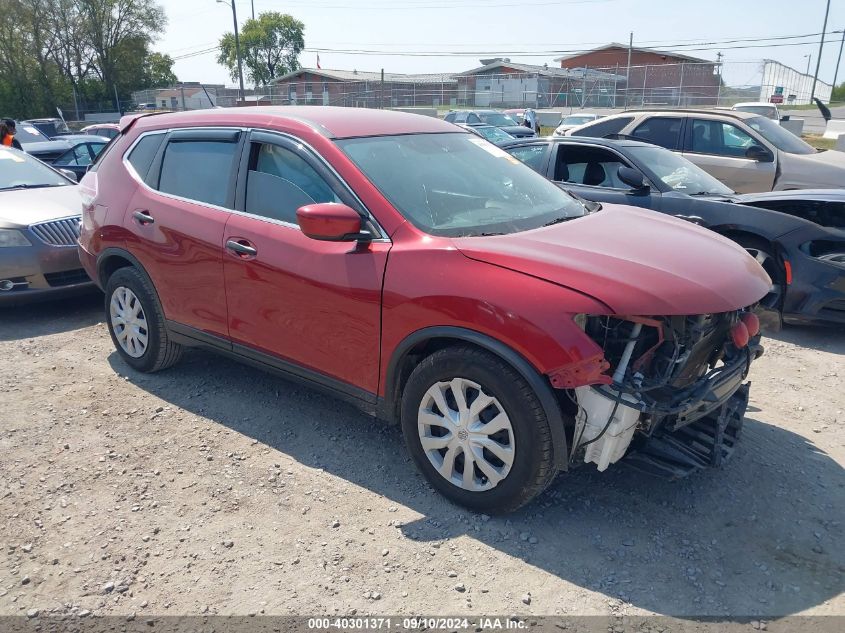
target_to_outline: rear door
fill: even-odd
[[[228,334],[226,299],[223,280],[222,244],[224,228],[233,208],[235,184],[244,132],[227,128],[174,130],[167,134],[149,134],[140,136],[128,154],[127,160],[135,177],[141,182],[128,207],[125,225],[132,234],[126,244],[151,277],[160,298],[166,319],[189,329],[185,332],[199,338],[208,335],[226,338]]]
[[[775,156],[763,142],[744,129],[727,121],[690,117],[687,124],[682,155],[739,193],[772,191],[776,174]],[[760,161],[746,157],[746,153],[753,144],[769,150],[769,160]]]
[[[229,314],[229,332],[236,351],[255,360],[279,367],[356,397],[373,398],[378,386],[382,281],[391,244],[374,222],[365,227],[379,239],[361,247],[354,243],[319,241],[304,236],[296,221],[296,209],[308,203],[341,202],[367,215],[361,203],[322,159],[297,139],[276,133],[254,131],[242,157],[237,202],[239,212],[230,216],[224,238],[224,271]]]

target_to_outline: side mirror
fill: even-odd
[[[763,147],[755,144],[748,147],[745,153],[746,158],[760,162],[772,162],[773,159],[769,151]]]
[[[619,179],[634,190],[639,191],[649,190],[649,186],[645,181],[644,175],[638,170],[623,165],[618,168],[617,174]]]
[[[76,173],[71,170],[65,169],[58,169],[64,176],[74,181],[74,182],[78,182],[79,179]]]
[[[367,241],[372,239],[370,232],[361,232],[361,215],[347,205],[334,203],[318,203],[301,207],[296,211],[297,221],[303,233],[309,238],[322,241]]]

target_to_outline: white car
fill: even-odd
[[[775,121],[780,121],[781,117],[777,105],[772,103],[762,102],[745,102],[741,103],[737,103],[730,109],[734,111],[746,112],[766,117]]]
[[[601,119],[602,115],[594,114],[595,113],[578,112],[580,113],[566,115],[562,117],[559,125],[554,132],[553,135],[558,136],[563,136],[567,130]]]

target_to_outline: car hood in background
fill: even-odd
[[[770,291],[771,280],[757,262],[735,243],[714,233],[678,219],[619,205],[606,205],[599,212],[540,229],[501,236],[454,238],[455,244],[467,257],[520,272],[567,287],[600,300],[618,314],[635,315],[692,315],[732,311],[755,303]]]
[[[0,227],[11,228],[21,228],[37,223],[81,214],[81,199],[77,187],[72,185],[63,186],[5,191],[0,191]]]
[[[794,154],[778,151],[779,169],[781,174],[776,183],[776,188],[790,187],[803,189],[810,188],[840,188],[845,186],[845,152],[831,150],[817,152],[813,154]]]
[[[48,141],[31,143],[21,143],[22,150],[32,155],[47,154],[58,154],[68,150],[72,147],[70,142],[59,140],[52,141]]]

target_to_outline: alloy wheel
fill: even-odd
[[[146,317],[140,301],[136,295],[128,288],[124,286],[118,286],[112,294],[109,307],[111,324],[116,339],[123,351],[133,358],[140,358],[147,350],[149,333]]]
[[[509,416],[496,398],[486,393],[480,385],[465,378],[456,377],[447,382],[437,382],[425,392],[418,410],[418,431],[420,443],[427,458],[441,476],[454,485],[469,491],[478,492],[493,488],[507,477],[513,464],[515,453],[515,436]]]

